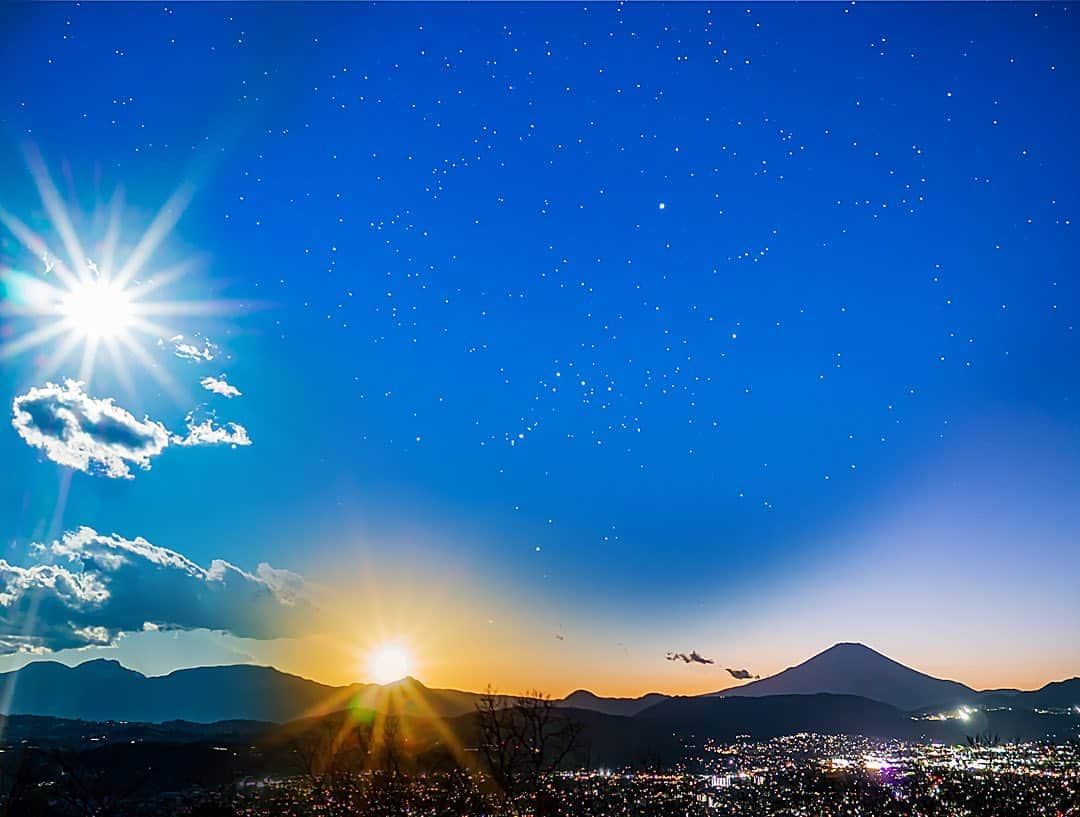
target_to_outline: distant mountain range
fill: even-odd
[[[0,714],[25,714],[94,721],[121,721],[158,722],[179,720],[206,723],[227,720],[254,720],[280,723],[356,707],[413,716],[453,717],[474,711],[479,694],[428,688],[410,677],[391,685],[353,684],[336,688],[268,667],[247,665],[205,667],[177,670],[167,675],[147,677],[112,660],[97,659],[72,667],[52,661],[37,661],[11,672],[0,674]]]
[[[559,701],[558,705],[562,707],[599,712],[604,714],[631,717],[662,701],[668,700],[670,696],[659,693],[651,693],[635,698],[602,697],[583,689],[579,689]]]
[[[241,665],[184,669],[163,676],[147,677],[114,661],[98,659],[73,667],[50,661],[39,661],[0,676],[0,714],[47,716],[88,721],[121,721],[155,723],[178,720],[199,723],[242,720],[282,723],[357,707],[415,717],[454,718],[472,713],[480,697],[477,693],[428,688],[411,677],[390,685],[361,684],[333,687],[263,666]],[[860,722],[901,712],[937,711],[962,705],[1007,707],[1029,710],[1080,706],[1080,678],[1053,683],[1033,692],[1003,691],[978,692],[962,684],[919,673],[860,644],[838,644],[800,664],[767,678],[704,696],[680,699],[654,692],[637,698],[604,698],[582,689],[557,702],[561,707],[615,717],[651,720],[694,712],[693,718],[709,721],[709,713],[743,713],[752,720],[762,713],[787,713],[792,729],[797,722],[809,726],[821,721],[803,707],[836,714],[843,707],[845,720],[857,708]],[[751,698],[788,699],[758,706],[736,700]]]

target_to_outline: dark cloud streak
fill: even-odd
[[[715,664],[715,660],[703,656],[694,649],[690,653],[670,652],[666,654],[666,660],[671,661],[680,661],[686,664],[695,664],[710,665]]]
[[[738,669],[726,668],[726,670],[734,679],[743,680],[759,679],[760,675],[754,675],[749,671],[745,669]]]

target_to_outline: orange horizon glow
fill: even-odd
[[[422,670],[405,673],[429,688],[481,692],[488,688],[511,695],[537,690],[556,698],[563,698],[575,691],[583,689],[602,697],[634,698],[651,693],[692,696],[732,689],[750,682],[731,678],[724,669],[713,666],[703,668],[668,665],[650,668],[634,663],[608,669],[596,666],[571,674],[551,661],[540,667],[514,666],[513,657],[497,654],[487,660],[472,652],[464,653],[460,642],[455,645],[460,661],[453,661],[428,642],[423,653],[416,652],[416,661],[423,660]],[[939,679],[957,681],[977,691],[997,689],[1037,690],[1049,683],[1077,676],[1056,666],[1022,668],[1025,672],[1008,675],[987,670],[980,672],[956,672],[957,667],[942,659],[921,664],[899,660],[911,668]],[[331,650],[325,652],[306,649],[297,654],[278,656],[272,664],[280,670],[337,686],[359,683],[379,683],[391,686],[397,679],[382,683],[354,663],[334,661]],[[787,661],[761,666],[761,678],[774,675],[808,658],[810,654]],[[893,658],[886,650],[878,650]]]
[[[481,693],[489,688],[509,696],[537,690],[558,700],[581,688],[602,697],[636,698],[649,693],[692,696],[716,692],[744,685],[718,666],[689,666],[648,659],[628,660],[607,667],[601,659],[567,669],[557,651],[526,658],[527,650],[500,649],[499,639],[464,639],[447,634],[441,639],[430,633],[423,639],[406,639],[384,635],[359,646],[328,637],[259,642],[236,638],[248,660],[207,662],[211,664],[245,663],[270,666],[287,673],[331,686],[346,687],[352,684],[373,684],[392,687],[407,675],[429,688]],[[939,679],[957,681],[977,691],[1000,689],[1035,690],[1056,681],[1077,677],[1080,673],[1068,668],[1067,658],[1041,665],[988,667],[966,672],[957,656],[938,656],[934,661],[923,661],[870,644],[873,648],[911,668]],[[95,651],[71,650],[45,656],[22,656],[31,660],[58,660],[71,666],[95,658],[112,658],[147,675],[163,675],[188,664],[154,670],[142,669],[136,656],[103,649]],[[402,650],[407,670],[389,670],[382,683],[372,670],[376,656],[383,650]],[[754,667],[763,678],[778,673],[829,647],[831,643],[787,660],[763,663]],[[5,662],[4,669],[15,669],[29,660]],[[392,668],[399,658],[389,662]]]

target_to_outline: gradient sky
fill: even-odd
[[[88,256],[100,262],[116,190],[122,261],[172,194],[190,188],[191,202],[138,273],[144,280],[184,259],[193,263],[154,297],[215,300],[213,314],[170,316],[168,328],[221,347],[213,362],[183,360],[149,334],[138,339],[154,368],[99,359],[84,390],[175,431],[198,406],[246,428],[251,446],[171,446],[125,480],[57,465],[5,423],[0,432],[0,558],[26,568],[45,559],[39,547],[83,526],[171,549],[207,569],[218,558],[253,574],[261,562],[299,575],[314,614],[284,639],[194,628],[110,634],[111,645],[58,652],[66,662],[104,654],[155,674],[180,666],[253,660],[332,682],[365,679],[365,653],[386,640],[409,644],[421,679],[433,685],[625,694],[716,690],[731,684],[726,666],[768,675],[839,641],[861,640],[908,665],[980,687],[1031,687],[1080,673],[1080,389],[1077,105],[1080,29],[1074,8],[1046,4],[492,5],[8,5],[1,8],[0,205],[63,257],[63,240],[35,185],[34,154],[41,155]],[[43,370],[61,337],[1,359],[0,394],[7,405],[33,387],[79,375],[80,346],[52,373]],[[28,279],[49,277],[7,224],[0,234],[8,306]],[[203,391],[199,379],[223,374],[244,393],[231,400]],[[10,345],[36,325],[8,309],[0,341]],[[715,665],[667,662],[666,652],[698,650]],[[3,668],[36,657],[8,651]]]

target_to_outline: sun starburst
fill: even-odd
[[[121,240],[121,200],[117,194],[104,217],[106,227],[97,262],[87,255],[68,211],[37,152],[28,150],[28,163],[49,220],[49,233],[54,235],[64,252],[54,254],[46,238],[0,207],[0,222],[43,267],[39,273],[0,266],[0,313],[6,325],[0,348],[0,361],[39,349],[35,375],[39,379],[51,377],[78,355],[77,379],[90,383],[102,348],[106,351],[117,378],[133,391],[127,362],[133,358],[168,392],[178,397],[183,393],[162,366],[157,365],[147,346],[181,332],[167,321],[181,317],[226,314],[234,307],[225,300],[181,300],[168,298],[168,288],[193,268],[189,261],[157,269],[153,262],[155,253],[172,230],[190,200],[191,188],[185,185],[166,202],[119,264]]]

